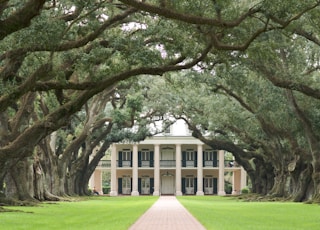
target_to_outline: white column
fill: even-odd
[[[95,173],[93,173],[90,178],[89,181],[89,187],[91,190],[95,187],[94,174]]]
[[[241,189],[248,187],[247,186],[247,172],[243,169],[245,168],[241,167],[241,187],[240,185]]]
[[[181,154],[182,156],[181,151],[181,144],[176,144],[176,196],[180,196],[182,195],[181,186]]]
[[[133,147],[132,165],[132,190],[131,195],[134,196],[139,196],[138,187],[138,145],[136,144],[134,144]]]
[[[204,195],[203,188],[203,144],[198,144],[197,149],[197,182],[197,190],[196,195]]]
[[[117,184],[117,152],[116,145],[114,144],[112,144],[111,149],[111,185],[110,196],[116,196],[118,195]]]
[[[232,195],[237,195],[238,192],[236,187],[237,183],[239,186],[239,180],[238,182],[236,181],[239,176],[237,175],[239,172],[234,170],[232,174]]]
[[[154,190],[153,195],[155,196],[159,196],[160,194],[160,148],[159,144],[155,144],[154,149]]]
[[[100,170],[95,170],[93,174],[94,176],[94,182],[95,180],[94,188],[99,194],[103,194],[102,185],[102,171]]]
[[[224,183],[224,152],[223,150],[219,150],[219,170],[218,187],[218,195],[225,195],[226,193],[225,194]]]

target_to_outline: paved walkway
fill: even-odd
[[[189,230],[205,230],[204,226],[203,226],[182,206],[175,196],[160,196],[156,203],[154,203],[152,207],[137,220],[128,230]]]

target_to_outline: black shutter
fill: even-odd
[[[131,150],[130,155],[130,167],[132,167],[132,163],[133,153]]]
[[[185,178],[182,178],[182,194],[185,194],[186,192],[186,185]]]
[[[141,194],[142,188],[142,182],[141,178],[138,178],[138,190],[139,194]]]
[[[205,152],[203,150],[202,155],[203,167],[205,167]]]
[[[197,151],[195,151],[194,154],[194,167],[197,167],[197,157],[198,159]]]
[[[119,151],[118,154],[118,162],[119,160],[118,165],[120,167],[122,167],[122,151]]]
[[[150,167],[154,167],[154,152],[152,151],[150,151],[150,166],[149,164]]]
[[[141,167],[142,166],[141,155],[141,151],[138,151],[138,167]]]
[[[196,194],[197,190],[197,178],[194,178],[194,194]]]
[[[184,150],[182,153],[182,167],[186,167],[186,153]]]
[[[205,178],[203,178],[203,189],[202,189],[204,193],[205,191]]]
[[[153,194],[154,190],[154,178],[150,178],[150,194]]]
[[[218,166],[217,159],[217,151],[214,151],[213,154],[213,166],[216,167]]]
[[[217,186],[218,182],[217,178],[213,178],[213,193],[216,194],[217,194],[217,190],[218,190]]]
[[[122,178],[118,178],[118,194],[122,194]]]

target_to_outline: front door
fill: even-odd
[[[161,179],[161,194],[164,195],[170,195],[174,194],[174,176],[171,176],[163,175]]]
[[[144,194],[150,194],[150,178],[148,177],[143,177],[145,178],[141,178],[141,193]]]
[[[127,195],[131,194],[131,178],[127,176],[126,176],[122,178],[122,194],[126,194]]]
[[[213,178],[204,178],[204,193],[207,194],[213,194]]]
[[[192,177],[189,177],[185,178],[186,182],[185,180],[186,190],[186,194],[194,194],[194,178]]]

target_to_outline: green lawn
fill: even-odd
[[[206,196],[202,197],[190,196],[184,196],[182,197],[177,197],[180,202],[208,229],[223,230],[237,230],[241,229],[250,230],[305,230],[303,229],[311,230],[320,228],[320,206],[315,204],[309,204],[286,202],[246,202],[230,197]]]
[[[31,229],[36,230],[40,229],[87,230],[103,229],[110,230],[125,230],[139,218],[158,198],[152,196],[126,197],[107,197],[97,196],[78,202],[62,202],[50,204],[43,204],[37,207],[9,207],[13,210],[20,210],[20,212],[0,212],[0,229],[11,230]],[[285,202],[246,202],[230,197],[206,196],[182,196],[177,198],[207,229],[224,230],[237,230],[241,229],[264,230],[307,230],[319,229],[320,223],[320,205]]]
[[[116,230],[125,230],[132,224],[156,201],[158,197],[149,196],[129,197],[94,197],[84,201],[76,202],[63,202],[51,204],[43,204],[37,207],[10,207],[10,209],[24,211],[22,212],[0,212],[0,229],[9,230],[13,230],[30,229],[34,230],[53,229],[66,230],[70,229],[85,230],[105,229]]]

